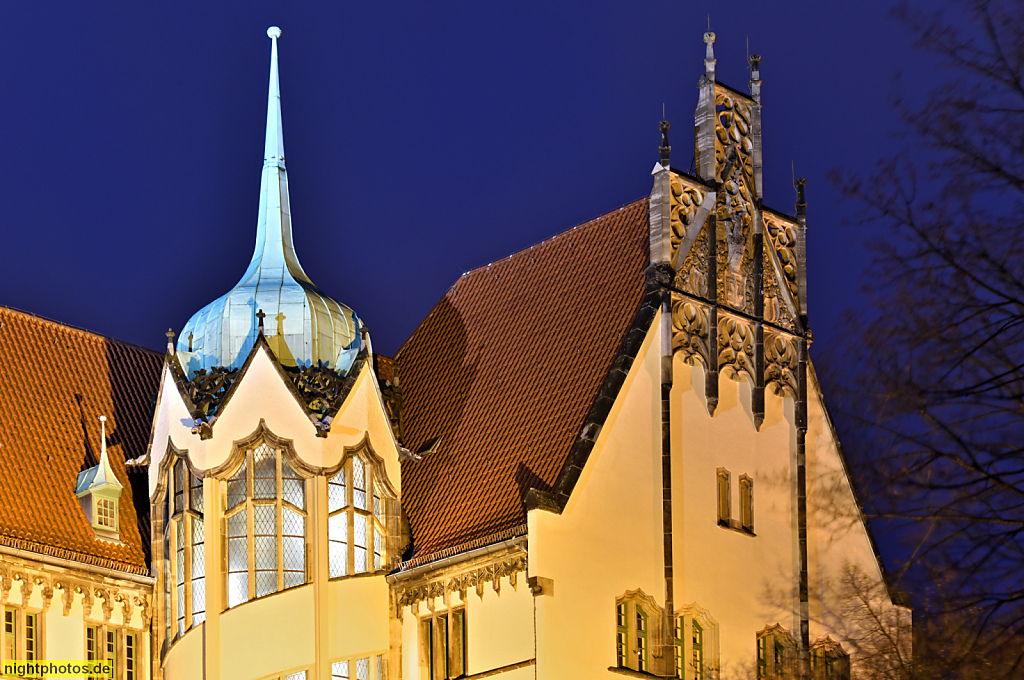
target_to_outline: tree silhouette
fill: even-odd
[[[886,518],[911,543],[899,574],[915,597],[915,654],[920,674],[936,677],[1020,678],[1024,671],[1024,216],[1024,7],[1021,2],[961,1],[966,19],[953,26],[942,14],[902,8],[896,13],[912,30],[918,46],[938,58],[944,83],[922,99],[897,101],[906,127],[905,147],[880,163],[869,178],[837,172],[834,178],[861,210],[861,223],[872,228],[874,258],[866,286],[872,298],[874,312],[848,318],[848,359],[834,388],[844,390],[839,415],[871,516]]]

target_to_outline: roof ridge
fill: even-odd
[[[111,337],[95,331],[63,322],[30,312],[6,305],[0,305],[0,311],[7,311],[27,318],[33,320],[60,327],[64,329],[95,337],[115,344],[140,350],[149,354],[161,357],[163,353],[146,347]]]
[[[518,256],[527,253],[536,247],[554,240],[582,226],[586,226],[603,218],[649,198],[645,196],[621,205],[617,208],[609,210],[591,218],[578,223],[551,236],[514,252],[499,259],[463,272],[456,281],[449,288],[446,292],[453,290],[463,278],[480,271],[486,270],[495,264],[510,260]]]

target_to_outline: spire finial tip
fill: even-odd
[[[99,420],[101,423],[106,421],[107,419],[105,415],[100,415],[99,418]]]
[[[276,26],[272,26],[267,29],[267,35],[272,39],[276,39],[280,37],[282,32],[280,28]]]

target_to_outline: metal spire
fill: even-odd
[[[284,148],[278,64],[278,39],[281,35],[281,29],[273,25],[266,31],[272,42],[264,159],[261,185],[256,244],[252,260],[241,281],[248,281],[261,270],[259,280],[268,276],[279,277],[285,274],[284,270],[300,281],[312,283],[300,265],[294,250],[290,217],[290,206]]]
[[[183,329],[178,340],[178,352],[185,352],[181,359],[190,374],[202,368],[240,368],[262,331],[279,361],[288,366],[324,365],[346,371],[359,349],[359,321],[352,310],[329,297],[313,284],[300,265],[293,246],[288,183],[284,153],[277,43],[282,31],[273,25],[266,32],[272,43],[264,155],[255,247],[251,261],[238,283],[227,293],[196,312]]]
[[[118,487],[122,487],[110,465],[107,452],[107,442],[105,430],[105,423],[107,419],[105,415],[100,415],[98,418],[101,424],[101,453],[100,460],[96,468],[96,474],[91,483],[90,488],[105,484]]]

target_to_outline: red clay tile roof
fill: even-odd
[[[161,354],[0,306],[0,526],[0,544],[136,574],[148,574],[148,504],[145,468],[127,475],[124,460],[143,456],[146,450],[152,417],[152,402],[158,387],[162,358]],[[99,461],[100,414],[107,415],[108,453],[111,465],[124,488],[119,504],[120,545],[96,538],[74,494],[76,475]]]
[[[402,461],[402,503],[410,520],[415,561],[521,527],[525,521],[524,496],[531,487],[548,491],[557,479],[640,304],[644,290],[644,271],[649,263],[648,200],[642,199],[506,258],[463,275],[416,330],[396,357],[402,379],[405,444],[414,453],[435,437],[441,438],[438,448],[418,461]]]

